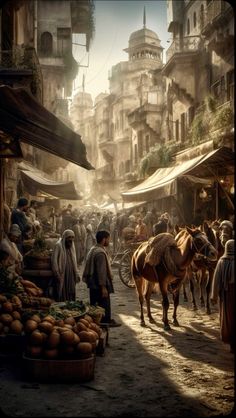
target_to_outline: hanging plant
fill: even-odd
[[[216,110],[217,103],[216,98],[211,95],[207,95],[205,99],[206,111],[211,112],[215,112]]]
[[[227,105],[227,106],[220,108],[217,112],[213,120],[212,121],[212,127],[215,129],[225,128],[232,125],[233,123],[233,113],[232,109],[230,105]]]
[[[156,168],[154,169],[165,167],[169,165],[171,155],[171,151],[168,147],[164,145],[162,146],[158,145],[150,151],[141,159],[140,163],[140,167],[139,171],[141,176],[144,177],[150,174],[150,169],[152,168]]]

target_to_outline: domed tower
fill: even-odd
[[[129,61],[133,61],[146,59],[150,59],[154,61],[158,68],[163,65],[163,48],[160,44],[160,40],[157,34],[153,31],[147,28],[146,27],[146,18],[145,9],[144,7],[143,24],[143,28],[134,32],[130,35],[128,48],[123,50],[129,54]]]

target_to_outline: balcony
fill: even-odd
[[[202,44],[202,39],[198,36],[186,36],[188,37],[184,37],[181,39],[174,40],[166,52],[166,62],[167,62],[176,54],[185,54],[198,52],[201,48]]]
[[[201,30],[203,35],[209,35],[211,31],[218,27],[223,25],[227,22],[230,17],[233,17],[233,10],[231,4],[224,0],[219,0],[215,1],[215,0],[208,4],[205,12],[201,17],[200,24]]]
[[[71,27],[73,33],[81,34],[81,33],[86,35],[86,50],[89,51],[90,42],[93,38],[95,29],[94,22],[94,4],[93,0],[82,0],[78,1],[73,0],[71,3]]]
[[[2,79],[5,84],[9,84],[12,86],[21,84],[31,88],[30,89],[33,95],[42,103],[42,75],[38,57],[34,48],[32,47],[28,47],[14,46],[12,50],[0,50],[0,82]]]

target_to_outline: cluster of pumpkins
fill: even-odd
[[[34,358],[56,359],[65,358],[89,358],[95,351],[102,331],[98,324],[93,319],[90,315],[86,314],[83,318],[76,320],[72,315],[64,319],[56,319],[51,315],[47,314],[43,316],[37,312],[24,320],[24,315],[21,308],[22,307],[20,299],[17,296],[9,299],[4,295],[0,295],[0,335],[5,336],[9,334],[25,336],[25,353],[27,357]]]
[[[0,335],[4,336],[8,334],[12,334],[21,335],[23,331],[23,325],[21,321],[21,316],[20,311],[22,307],[22,302],[18,296],[13,296],[9,299],[4,295],[0,294]]]
[[[89,315],[86,315],[77,321],[71,316],[63,320],[57,320],[49,314],[42,319],[36,314],[25,322],[24,329],[26,336],[26,356],[33,358],[58,359],[68,358],[75,359],[89,358],[95,352],[102,330],[93,320]]]

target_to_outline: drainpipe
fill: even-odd
[[[33,29],[34,33],[34,46],[36,53],[37,51],[37,0],[34,0],[34,25]]]

